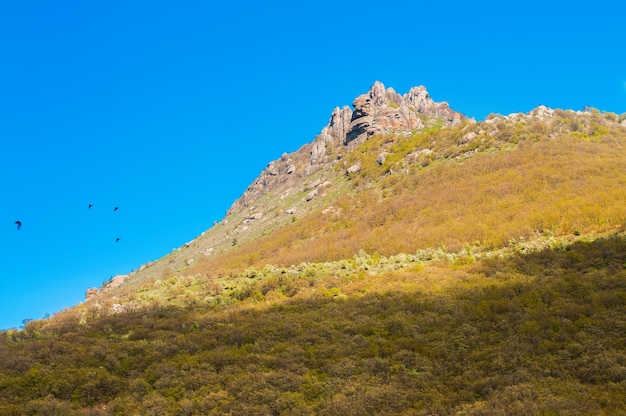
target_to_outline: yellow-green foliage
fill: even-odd
[[[508,121],[483,125],[466,125],[408,137],[386,136],[373,137],[345,156],[347,166],[357,163],[363,168],[351,181],[354,190],[332,202],[332,213],[317,212],[226,254],[198,264],[192,271],[239,270],[252,265],[262,267],[267,263],[287,266],[305,261],[327,261],[350,257],[360,250],[388,255],[433,247],[443,247],[454,252],[468,243],[492,250],[522,238],[531,239],[539,235],[559,235],[598,233],[622,227],[626,222],[626,132],[622,129],[596,129],[593,118],[583,127],[584,134],[570,133],[568,119],[557,119],[550,124],[538,121],[527,124]],[[432,153],[413,160],[406,156],[423,149],[430,149]],[[382,149],[389,153],[382,166],[375,161]],[[464,144],[463,137],[471,131],[477,135]],[[594,136],[587,133],[591,131],[607,131]]]
[[[343,156],[344,167],[360,164],[361,172],[343,181],[352,188],[321,209],[250,240],[244,240],[225,253],[200,260],[183,271],[167,267],[151,277],[117,288],[114,297],[102,297],[16,330],[0,333],[0,415],[120,415],[131,414],[180,415],[265,414],[306,415],[489,415],[493,414],[582,415],[621,415],[626,407],[626,210],[626,132],[615,124],[626,117],[594,111],[582,114],[556,110],[553,118],[493,117],[486,122],[443,128],[430,119],[427,132],[374,137]],[[376,160],[383,151],[387,154],[382,164]]]
[[[465,255],[450,261],[431,253],[434,260],[420,261],[410,255],[385,258],[365,254],[335,263],[301,265],[291,269],[269,268],[248,271],[239,283],[228,282],[228,303],[204,302],[182,307],[154,304],[120,313],[96,314],[80,323],[70,315],[58,316],[51,322],[33,321],[23,330],[0,334],[0,415],[44,414],[83,415],[162,414],[211,415],[232,414],[380,415],[516,414],[621,415],[626,406],[626,237],[613,236],[523,255],[470,261]],[[163,287],[174,287],[185,281],[181,277],[164,282]]]

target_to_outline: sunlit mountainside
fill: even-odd
[[[88,291],[86,302],[0,336],[0,414],[70,414],[83,415],[162,414],[407,415],[626,414],[626,116],[596,110],[574,111],[539,107],[526,114],[492,115],[479,123],[431,99],[423,86],[401,95],[377,82],[350,107],[336,108],[319,135],[297,151],[270,163],[219,223],[165,257]]]

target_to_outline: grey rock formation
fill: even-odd
[[[400,95],[391,88],[385,89],[384,85],[376,81],[369,92],[356,98],[353,103],[354,109],[349,129],[346,135],[346,144],[352,143],[358,144],[375,134],[382,134],[395,131],[421,129],[425,127],[425,123],[435,121],[443,125],[455,125],[461,122],[463,115],[450,109],[448,103],[432,101],[424,86],[414,87],[406,95]]]
[[[350,126],[353,113],[347,105],[342,108],[336,107],[333,111],[327,126],[325,126],[317,137],[313,140],[310,154],[309,163],[305,169],[305,174],[310,174],[316,171],[320,166],[329,161],[328,157],[334,153],[333,150],[338,148],[346,144],[346,136]]]
[[[346,173],[349,175],[354,175],[360,172],[361,170],[361,166],[356,164],[351,166],[346,170]]]
[[[319,193],[317,189],[315,189],[313,190],[307,194],[306,198],[305,198],[307,202],[312,200],[313,199],[318,196],[318,192]]]
[[[233,205],[229,212],[248,206],[270,190],[293,186],[304,176],[308,176],[318,171],[326,165],[337,162],[343,150],[353,148],[375,134],[383,134],[393,132],[409,132],[422,129],[430,125],[446,126],[459,124],[465,117],[459,113],[451,110],[447,102],[434,102],[423,86],[413,87],[406,95],[401,95],[391,88],[387,88],[380,82],[376,81],[367,93],[359,96],[353,101],[353,111],[347,106],[334,108],[327,124],[311,143],[290,154],[283,154],[279,160],[271,162],[259,176]]]

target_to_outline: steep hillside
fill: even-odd
[[[222,288],[234,287],[228,279],[255,273],[266,268],[291,268],[306,263],[332,262],[351,258],[362,253],[379,257],[434,252],[480,257],[518,246],[543,248],[557,241],[569,241],[623,230],[626,219],[626,129],[623,117],[609,113],[561,111],[540,107],[527,114],[495,115],[480,123],[467,120],[455,124],[436,118],[420,130],[405,130],[373,134],[358,144],[341,142],[330,147],[325,165],[313,168],[310,145],[269,165],[259,178],[233,206],[225,219],[198,238],[168,256],[92,293],[89,301],[78,309],[86,310],[96,304],[102,309],[139,307],[147,301],[180,304],[182,297],[193,296],[183,290],[184,296],[155,295],[154,285],[171,278],[198,281],[209,278]],[[296,171],[281,170],[281,162],[285,168],[295,163]],[[326,127],[314,142],[329,135]]]
[[[353,102],[354,112],[346,106],[333,110],[328,123],[314,140],[291,154],[285,154],[278,160],[271,162],[233,205],[224,219],[195,239],[159,261],[144,265],[129,276],[118,276],[102,289],[118,287],[124,280],[128,284],[140,283],[145,280],[178,273],[195,263],[210,258],[220,257],[225,253],[241,247],[247,242],[263,237],[314,212],[326,209],[341,196],[353,192],[351,184],[344,172],[350,168],[342,157],[369,139],[381,134],[398,134],[403,135],[460,124],[467,120],[464,116],[450,109],[446,102],[438,103],[432,100],[424,87],[414,87],[405,95],[398,94],[391,88],[385,88],[382,83],[376,82],[367,93],[359,96]],[[88,297],[96,296],[98,290],[90,290]]]
[[[353,174],[338,166],[334,168],[350,189],[323,207],[274,232],[216,258],[204,260],[208,269],[234,269],[250,266],[261,267],[267,263],[287,266],[304,261],[327,261],[350,257],[360,250],[386,255],[435,247],[454,252],[469,246],[475,251],[492,250],[518,240],[531,240],[538,237],[604,232],[623,226],[625,217],[626,191],[624,127],[607,124],[600,114],[576,115],[558,111],[549,117],[540,115],[540,110],[515,118],[494,118],[484,123],[466,124],[408,136],[398,135],[376,136],[345,154],[345,166],[359,166]],[[583,133],[569,130],[569,116],[581,123],[589,123],[588,131]]]
[[[491,250],[522,240],[606,232],[624,226],[626,200],[625,117],[609,113],[554,110],[540,107],[526,114],[494,115],[479,124],[450,109],[447,104],[432,101],[423,87],[416,87],[403,96],[377,82],[368,93],[355,98],[353,112],[347,107],[334,109],[328,124],[312,142],[270,164],[233,205],[223,220],[194,240],[157,262],[143,266],[129,277],[118,277],[109,288],[125,280],[127,285],[141,285],[156,278],[195,274],[216,276],[243,272],[247,267],[288,266],[304,262],[332,261],[350,257],[361,251],[385,256],[433,248],[453,252],[470,247],[472,252]]]
[[[311,143],[270,163],[219,223],[171,254],[89,292],[85,303],[0,336],[0,414],[66,414],[87,415],[148,414],[246,414],[325,415],[390,414],[419,415],[626,414],[626,388],[626,115],[539,107],[526,114],[493,115],[478,123],[431,99],[423,86],[401,95],[377,82],[368,93],[356,98],[352,108],[335,108],[326,127]]]

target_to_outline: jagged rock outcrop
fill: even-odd
[[[345,144],[353,143],[357,144],[376,134],[382,134],[391,131],[421,129],[431,120],[437,120],[446,125],[454,125],[460,123],[462,118],[461,114],[450,109],[448,103],[432,101],[424,86],[414,87],[406,95],[400,95],[391,88],[385,89],[384,85],[377,81],[372,87],[369,92],[356,98],[353,103],[354,109],[349,130],[346,135]]]
[[[465,117],[450,108],[447,102],[434,102],[424,86],[412,87],[406,95],[400,95],[392,88],[387,88],[377,80],[367,93],[359,96],[353,102],[353,111],[347,106],[334,109],[327,124],[310,144],[304,146],[290,155],[285,154],[278,160],[271,162],[255,181],[233,205],[229,212],[248,206],[270,190],[276,189],[281,186],[292,186],[303,176],[309,176],[329,163],[334,163],[340,158],[343,148],[353,148],[375,134],[419,130],[431,125],[447,126],[459,124]]]
[[[309,163],[305,170],[305,174],[309,174],[318,166],[326,162],[327,150],[339,147],[346,144],[346,138],[352,122],[353,112],[347,105],[342,108],[336,107],[333,111],[327,126],[325,126],[317,137],[313,140],[310,155]]]
[[[306,173],[313,173],[319,166],[332,161],[324,156],[335,154],[332,150],[340,146],[356,146],[374,134],[384,134],[390,132],[420,130],[430,124],[439,124],[444,126],[459,124],[465,117],[450,108],[447,102],[434,102],[424,86],[413,87],[406,95],[399,95],[393,88],[387,88],[377,80],[367,93],[359,96],[353,102],[353,112],[347,106],[340,110],[336,108],[331,116],[329,123],[313,141],[309,164],[306,169]]]

